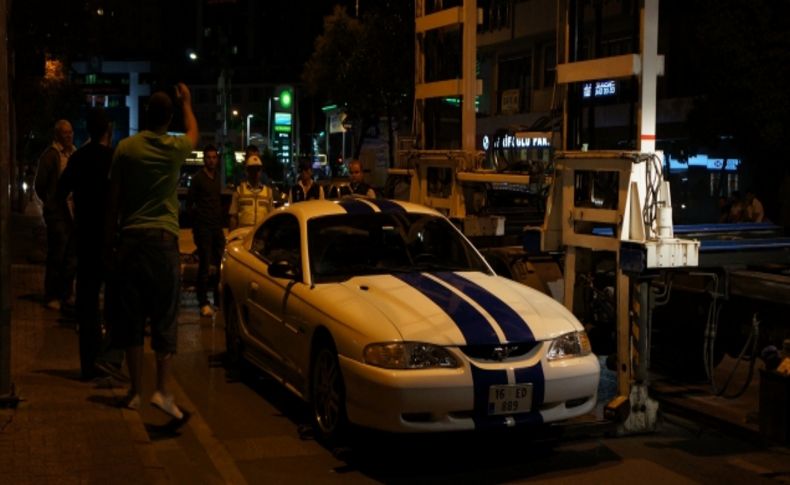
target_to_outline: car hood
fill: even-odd
[[[322,300],[329,301],[333,318],[353,327],[373,341],[398,339],[435,343],[441,345],[478,345],[547,340],[572,331],[582,330],[582,326],[568,310],[547,295],[503,277],[476,272],[443,272],[439,273],[411,273],[387,275],[360,276],[340,283],[329,283],[316,286]]]

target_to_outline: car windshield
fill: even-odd
[[[310,258],[310,268],[314,283],[344,280],[355,276],[366,275],[410,272],[455,271],[479,271],[488,272],[487,266],[471,246],[446,219],[432,215],[411,213],[336,214],[313,219],[308,222],[308,239]]]

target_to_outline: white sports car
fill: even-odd
[[[264,370],[310,404],[316,428],[322,438],[331,438],[351,423],[377,429],[400,432],[466,430],[551,422],[586,414],[594,408],[600,368],[582,326],[568,310],[548,296],[506,278],[497,276],[479,253],[448,219],[432,209],[409,203],[377,199],[355,198],[336,201],[313,201],[297,203],[271,214],[260,226],[248,231],[236,231],[229,238],[221,269],[222,310],[225,318],[228,354]]]

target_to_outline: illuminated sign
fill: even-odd
[[[483,134],[482,141],[483,150],[488,152],[491,148],[498,149],[543,149],[552,147],[552,132],[536,131],[523,131],[519,132],[491,136]]]
[[[522,137],[510,135],[504,135],[502,138],[495,140],[494,146],[504,148],[547,148],[551,146],[551,144],[548,137],[543,136],[535,137]]]
[[[273,150],[277,159],[281,164],[286,165],[291,164],[291,152],[292,134],[293,114],[288,112],[274,112],[273,137]]]
[[[604,81],[588,82],[583,84],[582,93],[582,98],[588,98],[609,97],[617,94],[617,85],[615,80],[606,80]]]
[[[80,87],[84,93],[91,95],[129,95],[129,75],[125,73],[90,73],[82,75],[73,75],[73,82]]]
[[[677,158],[667,154],[665,155],[669,162],[670,171],[684,171],[691,167],[698,167],[713,171],[737,171],[741,164],[741,160],[737,158],[729,158],[725,159],[719,158],[710,158],[705,154],[689,156],[687,160],[681,161]],[[722,166],[726,163],[726,167]]]
[[[288,113],[276,112],[274,115],[274,126],[291,126],[292,122],[292,114]]]

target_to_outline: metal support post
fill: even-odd
[[[0,102],[0,190],[4,193],[0,198],[0,283],[0,341],[0,406],[14,406],[18,401],[11,379],[11,319],[10,296],[10,273],[9,232],[10,206],[9,189],[10,184],[11,132],[11,102],[8,81],[8,48],[6,31],[8,6],[6,0],[0,0],[0,37],[2,43],[0,47]]]
[[[565,307],[570,311],[573,312],[573,304],[575,287],[576,271],[576,256],[577,248],[574,246],[567,246],[566,249],[564,259],[564,268],[563,272],[564,278],[564,286],[563,299]]]
[[[616,277],[616,302],[617,310],[616,314],[617,336],[617,381],[618,395],[628,397],[632,380],[631,341],[631,324],[629,312],[629,279],[620,268],[618,252],[618,261]]]
[[[270,150],[274,150],[272,136],[273,132],[272,127],[273,123],[272,112],[272,101],[279,101],[279,96],[270,96],[268,100],[267,129],[267,138],[268,138],[267,142]]]
[[[655,152],[656,136],[656,96],[657,76],[663,73],[663,58],[659,57],[657,52],[658,40],[658,23],[659,9],[658,0],[644,0],[641,12],[641,25],[640,50],[642,62],[642,71],[639,77],[640,87],[640,96],[638,126],[638,139],[637,150],[646,153]]]
[[[255,116],[252,114],[248,114],[246,118],[246,145],[250,145],[251,132],[250,125],[251,119]],[[242,150],[246,148],[246,146],[242,146]]]
[[[477,88],[476,78],[477,26],[477,0],[463,0],[463,14],[462,47],[463,56],[462,75],[462,90],[463,94],[462,105],[462,149],[467,153],[474,153],[476,149],[476,109],[475,111]]]

